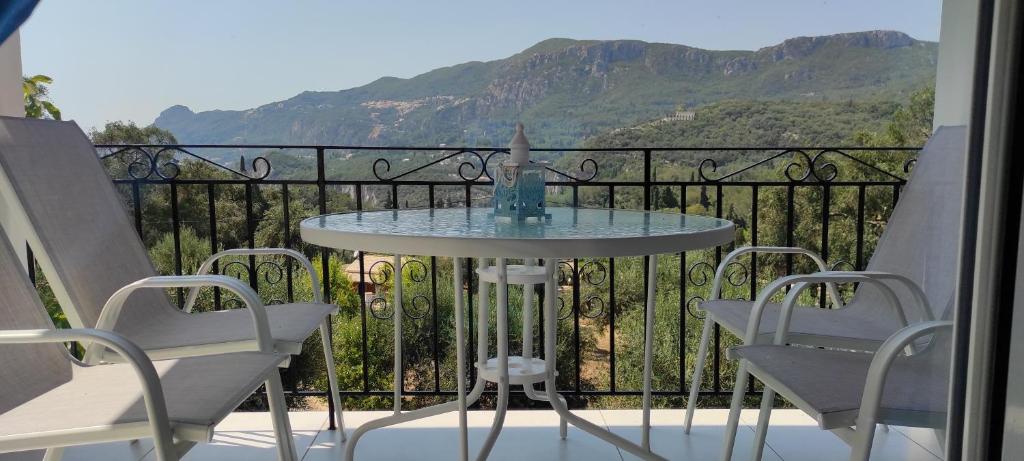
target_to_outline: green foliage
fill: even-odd
[[[48,118],[56,120],[61,120],[61,112],[49,99],[49,89],[47,85],[53,84],[53,79],[45,75],[40,74],[29,77],[23,76],[23,92],[25,116],[28,118]]]
[[[149,251],[151,260],[158,272],[169,274],[177,273],[177,261],[176,254],[180,254],[181,268],[180,274],[194,274],[202,263],[210,254],[210,246],[209,239],[199,237],[192,227],[182,227],[179,235],[180,253],[175,252],[175,241],[173,233],[164,234]]]
[[[892,116],[884,131],[880,132],[860,131],[855,134],[854,140],[857,144],[870,147],[875,146],[923,146],[932,133],[932,122],[934,107],[935,91],[933,86],[928,86],[912,94],[908,104],[898,109]]]
[[[134,121],[115,121],[107,122],[102,131],[94,128],[90,131],[89,136],[94,144],[178,144],[177,140],[171,132],[152,125],[139,128]]]
[[[618,129],[589,138],[583,144],[587,147],[703,147],[758,146],[763,147],[837,145],[848,141],[858,131],[874,132],[882,128],[884,122],[898,112],[899,104],[893,101],[855,102],[752,100],[727,100],[695,108],[696,118],[689,121],[650,122]],[[748,156],[742,152],[726,152],[727,157],[715,157],[720,163]]]

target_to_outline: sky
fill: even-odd
[[[682,44],[709,49],[755,49],[779,43],[787,38],[879,29],[900,30],[920,40],[938,41],[941,0],[716,0],[635,0],[511,1],[425,0],[327,1],[205,0],[103,1],[43,0],[21,30],[23,71],[27,75],[42,73],[55,78],[50,94],[65,116],[87,129],[115,120],[130,120],[148,126],[163,109],[180,103],[194,110],[245,109],[288,98],[306,90],[334,91],[363,85],[383,76],[408,78],[437,68],[469,61],[486,61],[507,57],[547,38],[604,39],[631,39]]]

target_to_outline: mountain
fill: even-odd
[[[170,131],[183,143],[272,143],[374,145],[504,145],[515,121],[524,121],[535,146],[577,146],[585,137],[669,115],[680,106],[697,107],[722,100],[870,101],[903,101],[912,91],[933,81],[938,44],[916,40],[899,31],[873,31],[814,37],[798,37],[755,51],[712,51],[681,45],[627,40],[593,41],[550,38],[508,58],[486,62],[470,62],[434,70],[409,79],[385,77],[360,87],[332,92],[304,92],[292,98],[243,111],[214,110],[196,113],[183,106],[173,106],[162,112],[154,124]]]

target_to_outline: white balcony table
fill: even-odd
[[[511,222],[494,219],[490,208],[452,208],[444,209],[409,209],[331,214],[305,219],[300,225],[303,241],[330,248],[357,250],[394,255],[395,281],[402,281],[402,255],[454,257],[456,348],[459,381],[458,400],[407,412],[401,412],[402,283],[395,283],[393,308],[395,361],[394,415],[363,424],[353,432],[346,448],[346,458],[351,460],[360,436],[370,430],[458,410],[460,414],[461,458],[468,459],[466,408],[480,398],[487,380],[498,383],[498,402],[494,424],[477,458],[485,460],[502,427],[510,384],[522,385],[528,397],[549,402],[563,420],[561,435],[565,438],[565,421],[644,459],[663,459],[649,450],[651,374],[657,255],[713,247],[733,241],[734,223],[723,219],[682,214],[613,209],[549,208],[550,221]],[[558,259],[649,256],[645,333],[642,442],[637,444],[572,414],[556,391],[555,343],[557,282],[555,275]],[[523,341],[523,357],[508,357],[507,313],[508,283],[527,285],[544,284],[544,358],[532,357],[532,340]],[[478,376],[472,390],[466,393],[462,270],[464,258],[479,258]],[[497,357],[488,357],[489,292],[493,283],[497,291]],[[524,316],[532,316],[532,288],[524,290]],[[506,265],[506,259],[524,259],[525,265]],[[532,318],[525,318],[523,332],[532,331]],[[534,385],[543,381],[544,391],[535,390]],[[490,267],[488,259],[495,258],[495,265]],[[532,264],[542,259],[543,267]]]

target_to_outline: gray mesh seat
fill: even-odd
[[[941,438],[946,420],[949,387],[952,321],[926,321],[900,329],[873,353],[778,344],[740,346],[730,349],[729,356],[741,360],[737,389],[741,392],[747,373],[756,377],[765,384],[754,444],[755,459],[759,459],[764,447],[776,392],[818,421],[820,429],[832,431],[851,446],[850,461],[868,461],[876,427],[879,423],[938,429]],[[735,419],[739,408],[732,408],[723,459],[730,458],[735,436]]]
[[[112,296],[126,286],[158,275],[143,244],[122,205],[122,199],[88,138],[74,122],[0,117],[0,210],[9,235],[27,240],[69,321],[75,327],[108,328],[139,344],[154,359],[204,355],[255,349],[255,338],[248,309],[237,309],[223,312],[185,312],[175,307],[160,290],[139,290],[124,301],[123,307],[110,323],[99,324],[104,307]],[[319,328],[339,427],[343,427],[341,409],[330,336],[327,332],[331,314],[337,311],[336,306],[320,302],[318,284],[311,263],[299,253],[284,249],[258,249],[245,251],[271,251],[297,259],[308,271],[315,287],[313,302],[258,307],[266,310],[274,349],[281,353],[298,354],[305,339]],[[86,357],[99,360],[116,359],[102,349]],[[24,241],[11,242],[18,247],[25,245]],[[178,277],[184,284],[188,277]]]
[[[0,307],[0,396],[0,453],[39,449],[114,440],[127,440],[154,436],[144,380],[140,378],[136,363],[85,366],[72,358],[58,334],[87,336],[97,330],[55,330],[5,235],[0,235]],[[160,399],[167,435],[185,443],[209,441],[215,425],[265,381],[276,378],[278,365],[287,358],[284,354],[244,352],[150,362],[141,350],[120,337],[126,349],[138,351],[138,357],[154,370],[159,380],[154,383],[162,395]],[[177,453],[157,450],[161,459],[177,458]],[[290,432],[277,435],[290,439]],[[40,454],[22,453],[28,457]]]
[[[800,344],[820,344],[855,343],[868,341],[880,343],[890,336],[899,323],[888,315],[866,316],[857,310],[841,309],[833,310],[802,306],[799,312],[792,320],[790,342]],[[753,302],[721,299],[704,302],[701,306],[713,315],[714,320],[738,336],[743,336],[749,320]],[[769,338],[774,334],[781,309],[781,303],[768,303],[765,308],[759,327],[759,337]]]
[[[801,401],[800,408],[806,411],[825,429],[855,426],[871,362],[874,357],[871,353],[772,345],[738,346],[730,350],[731,358],[747,360],[751,375],[773,380],[772,389],[788,399]],[[883,393],[879,421],[893,425],[939,427],[944,423],[946,414],[946,398],[948,386],[948,369],[921,358],[903,357],[892,367]]]

